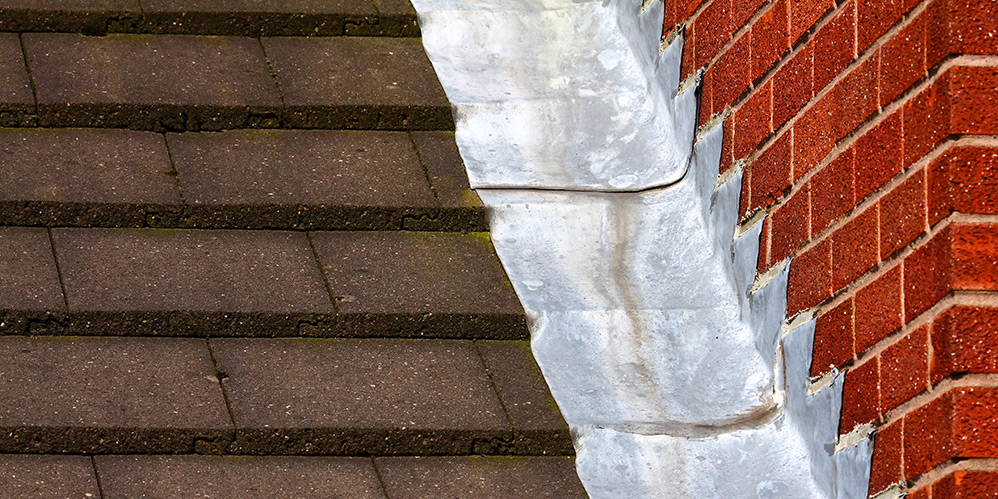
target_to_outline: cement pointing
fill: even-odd
[[[592,497],[866,497],[871,449],[868,439],[835,453],[841,397],[841,377],[811,395],[808,374],[814,329],[813,321],[788,332],[785,325],[788,265],[762,288],[752,292],[761,224],[734,238],[741,173],[716,186],[723,130],[717,126],[694,144],[696,87],[678,93],[683,38],[659,51],[663,2],[637,2],[415,0],[427,51],[455,108],[458,141],[472,184],[490,210],[493,242],[530,320],[533,352],[575,437],[580,477]]]

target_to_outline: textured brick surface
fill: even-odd
[[[899,249],[907,245],[927,230],[926,217],[925,171],[921,170],[888,193],[880,202],[881,217],[880,236],[880,258],[886,258]]]
[[[742,36],[730,47],[723,53],[714,66],[715,73],[712,85],[713,89],[712,106],[713,113],[719,113],[733,103],[750,88],[750,37]],[[716,5],[724,2],[715,2],[711,5]]]
[[[797,257],[792,261],[788,278],[788,291],[787,314],[791,316],[802,310],[814,306],[831,295],[831,265],[830,250],[831,244],[825,240]]]
[[[55,229],[53,235],[73,320],[72,330],[89,334],[173,334],[190,335],[245,334],[282,335],[295,334],[299,322],[322,320],[334,312],[307,239],[303,233],[256,231],[201,231],[150,229]]]
[[[927,192],[929,208],[929,223],[934,224],[954,211],[965,213],[998,214],[998,148],[972,147],[960,147],[949,150],[931,164],[928,169]]]
[[[158,33],[189,33],[221,35],[306,35],[319,36],[340,35],[353,30],[370,29],[368,25],[376,24],[378,14],[370,1],[338,0],[318,2],[302,0],[142,0],[145,30]]]
[[[828,371],[833,366],[839,366],[846,361],[853,358],[854,350],[854,300],[850,298],[817,318],[811,370],[811,376],[817,376]]]
[[[344,317],[346,333],[368,336],[412,336],[514,339],[525,338],[526,328],[523,312],[493,250],[491,242],[485,234],[455,234],[412,232],[320,232],[311,235],[340,314]]]
[[[568,428],[532,355],[529,342],[478,341],[477,346],[494,385],[510,418],[514,431],[515,446],[519,449],[530,449],[535,453],[547,453],[561,455],[574,453]]]
[[[198,441],[211,441],[231,437],[231,423],[208,349],[203,340],[163,338],[0,337],[0,354],[6,360],[0,371],[0,449],[6,452],[106,453],[111,452],[192,452]]]
[[[787,17],[787,0],[777,0],[769,10],[758,19],[751,29],[751,78],[754,80],[772,67],[790,48]]]
[[[796,193],[776,210],[772,217],[772,233],[770,253],[770,258],[774,263],[782,260],[794,254],[809,237],[809,189],[806,187]]]
[[[104,497],[129,497],[158,498],[201,497],[238,499],[252,497],[338,498],[383,498],[384,495],[371,459],[361,458],[319,457],[243,457],[221,456],[96,456],[95,461]]]
[[[888,347],[881,355],[881,387],[882,409],[887,412],[927,389],[929,363],[928,326],[923,326]]]
[[[906,415],[904,419],[905,428],[904,449],[904,474],[908,477],[915,477],[927,471],[946,460],[953,455],[952,428],[953,413],[952,408],[952,393],[948,393],[914,410]]]
[[[23,455],[0,455],[0,496],[9,499],[35,499],[40,497],[69,498],[99,497],[100,493],[90,457],[84,456]]]
[[[902,326],[901,301],[901,267],[897,265],[857,292],[855,297],[856,315],[855,321],[856,335],[856,352],[863,352]]]
[[[830,22],[817,31],[813,41],[814,53],[814,87],[816,91],[820,91],[834,79],[851,63],[855,56],[855,28],[856,18],[855,9],[851,6],[842,9],[832,18]]]
[[[951,250],[952,232],[948,228],[936,235],[904,260],[904,316],[906,322],[913,319],[936,303],[952,289],[953,278],[951,273],[952,265]]]
[[[169,222],[179,214],[180,195],[172,170],[169,155],[162,137],[152,133],[115,130],[59,129],[54,130],[0,129],[0,150],[4,151],[3,167],[0,171],[0,222],[13,225],[137,226]]]
[[[932,497],[940,497],[956,499],[986,498],[998,496],[998,472],[990,471],[957,471],[933,483],[931,487]]]
[[[733,30],[731,23],[730,2],[709,2],[697,17],[693,28],[696,33],[696,68],[705,67],[719,52],[722,47],[730,40]]]
[[[857,425],[869,423],[880,417],[879,358],[875,357],[868,360],[859,366],[851,369],[846,373],[843,388],[842,410],[839,429],[840,434],[849,433]]]
[[[223,339],[210,341],[220,369],[237,429],[236,450],[254,453],[413,454],[445,454],[494,453],[509,442],[512,433],[499,400],[490,383],[477,351],[471,342],[410,340]]]
[[[770,204],[790,185],[791,163],[791,133],[784,133],[771,144],[769,148],[760,155],[751,165],[751,207],[765,206]]]
[[[575,473],[574,464],[570,459],[553,457],[510,458],[506,457],[481,457],[435,458],[401,457],[375,459],[389,498],[398,499],[441,497],[515,497],[582,498],[587,497]]]
[[[88,37],[72,34],[25,34],[23,38],[37,92],[41,123],[48,126],[90,126],[123,127],[146,130],[216,130],[229,127],[256,126],[272,120],[281,103],[274,80],[269,74],[259,42],[250,38],[215,38],[187,36],[111,35],[104,37]]]
[[[832,0],[789,0],[790,26],[790,38],[792,42],[795,41],[808,31],[821,17],[825,13],[833,6]]]
[[[734,145],[734,158],[743,158],[756,149],[759,144],[767,137],[770,132],[772,93],[772,84],[767,84],[762,88],[753,94],[738,111],[735,115],[736,127],[736,133]]]
[[[832,235],[832,269],[833,277],[832,284],[833,290],[840,289],[860,276],[879,261],[879,254],[878,250],[879,238],[878,226],[879,218],[878,207],[874,206],[854,216]]]
[[[0,33],[0,126],[7,126],[26,123],[29,114],[34,113],[34,99],[30,85],[18,35],[13,33]]]
[[[777,130],[799,111],[812,98],[813,74],[812,70],[813,54],[812,46],[806,46],[790,57],[787,61],[773,76],[774,88],[779,90],[774,94],[773,109],[773,127]]]
[[[404,218],[434,215],[437,205],[412,144],[406,134],[396,132],[300,131],[261,130],[194,134],[170,134],[167,139],[189,210],[191,225],[260,228],[376,229],[389,230],[401,228]]]
[[[844,215],[855,206],[854,178],[855,162],[855,156],[852,148],[843,152],[835,159],[815,174],[810,181],[812,213],[811,214],[812,232],[818,234]]]
[[[890,425],[879,429],[875,435],[874,442],[874,452],[872,458],[871,472],[869,490],[870,494],[876,494],[891,485],[902,481],[902,435],[903,421],[898,421]]]
[[[465,168],[455,141],[454,133],[448,132],[412,132],[411,136],[430,181],[432,187],[441,207],[441,211],[435,225],[442,229],[459,228],[468,231],[488,231],[485,208],[477,194],[471,191]],[[420,220],[414,220],[413,224],[424,223]]]
[[[901,171],[901,158],[898,152],[902,148],[901,135],[902,122],[900,113],[896,113],[886,118],[857,139],[855,144],[856,160],[856,201],[862,200],[875,191]]]
[[[263,45],[276,73],[285,103],[288,107],[287,122],[293,126],[325,128],[329,127],[394,129],[405,130],[452,129],[453,125],[450,106],[418,39],[404,39],[339,37],[335,38],[269,38],[263,40]]]
[[[994,308],[959,306],[948,310],[937,318],[932,325],[932,345],[931,380],[934,384],[950,374],[966,373],[991,373],[998,372],[998,338],[994,333],[998,328],[998,309]]]
[[[2,227],[0,231],[0,305],[0,332],[42,332],[49,325],[46,320],[53,314],[57,320],[65,310],[58,272],[47,233],[44,229],[13,227]]]
[[[881,49],[880,101],[882,105],[892,101],[919,79],[925,75],[925,25],[924,16],[920,16],[893,37],[885,42]]]

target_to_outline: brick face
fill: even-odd
[[[853,149],[849,149],[841,154],[813,177],[811,181],[812,215],[812,229],[815,234],[819,233],[844,215],[855,206],[854,172],[855,168],[855,157]]]
[[[910,402],[937,395],[928,390],[943,380],[971,373],[998,373],[998,313],[994,307],[957,305],[922,316],[949,295],[958,304],[969,291],[990,301],[998,290],[998,223],[966,222],[966,215],[998,215],[998,113],[998,65],[990,59],[949,59],[957,64],[939,73],[939,63],[954,55],[998,55],[998,0],[707,0],[690,31],[684,61],[714,62],[705,79],[702,119],[730,108],[737,110],[726,122],[721,171],[728,169],[736,159],[755,158],[745,166],[740,213],[760,208],[766,211],[758,271],[791,257],[787,309],[789,317],[811,307],[817,314],[811,375],[820,376],[833,367],[846,369],[840,432],[846,433],[859,423],[891,422],[877,431],[870,493],[910,480],[952,459],[992,458],[998,451],[998,389],[958,388],[915,407]],[[998,494],[986,485],[993,475],[960,471],[911,493],[910,497],[981,497]],[[666,9],[693,12],[699,1],[687,0]]]
[[[878,254],[878,228],[879,216],[878,207],[874,206],[857,215],[832,235],[833,289],[840,289],[857,278],[879,261]]]
[[[911,242],[926,230],[926,200],[924,174],[924,168],[888,193],[880,202],[881,210],[880,257],[885,258]]]
[[[856,337],[856,349],[858,353],[864,351],[901,327],[902,323],[901,308],[901,272],[899,267],[895,267],[856,293],[856,315],[855,319]]]
[[[842,435],[849,432],[857,425],[872,422],[880,416],[879,358],[874,357],[861,365],[847,372],[845,378],[843,389],[843,403],[839,431]]]

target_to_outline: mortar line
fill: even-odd
[[[279,78],[271,60],[268,55],[262,40],[262,35],[256,38],[261,49],[261,51],[264,57],[264,61],[274,84],[277,92],[282,104],[282,107],[287,107],[283,90],[279,82]]]
[[[952,473],[964,471],[998,472],[998,459],[994,458],[967,458],[958,460],[954,458],[939,464],[934,468],[928,471],[906,481],[906,487],[907,491],[911,491],[925,488],[944,478]]]
[[[369,459],[370,459],[380,486],[385,498],[390,498],[386,484],[381,471],[378,465],[377,456],[370,456]]]
[[[178,192],[182,206],[186,207],[188,204],[185,198],[183,189],[179,179],[180,174],[167,137],[167,133],[162,133],[163,142],[167,152],[167,156],[171,167],[172,168],[171,173],[174,179],[174,182]]]

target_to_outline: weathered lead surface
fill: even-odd
[[[413,232],[318,232],[311,235],[331,291],[348,332],[364,335],[450,337],[488,339],[522,339],[527,331],[522,309],[497,258],[487,235]]]
[[[12,225],[95,225],[142,226],[158,217],[175,217],[180,210],[181,199],[163,137],[156,134],[123,130],[0,128],[0,149],[3,153],[3,167],[0,171],[0,223]]]
[[[437,205],[409,137],[402,132],[308,131],[259,130],[192,134],[169,134],[168,140],[186,202],[190,203],[188,223],[192,225],[219,225],[264,228],[268,226],[334,229],[399,229],[405,217],[434,216]]]
[[[332,123],[347,128],[410,130],[449,129],[453,127],[450,106],[418,39],[367,38],[360,37],[320,38],[282,38],[263,38],[263,45],[276,73],[285,103],[288,107],[287,120],[293,126],[311,128],[328,128]]]
[[[215,130],[232,127],[254,126],[277,120],[281,100],[258,41],[252,38],[114,34],[103,37],[87,37],[75,34],[38,33],[22,35],[36,89],[41,124],[48,126],[89,126],[122,127],[144,130]]]
[[[126,497],[159,498],[200,497],[241,499],[250,497],[325,498],[374,498],[385,497],[371,459],[362,458],[308,457],[290,456],[286,457],[210,456],[95,456],[95,465],[101,479],[101,489],[105,498]]]
[[[90,457],[83,456],[35,455],[0,455],[0,495],[6,499],[36,499],[40,497],[65,498],[74,498],[99,497],[98,485]]]
[[[193,452],[197,442],[223,439],[231,436],[232,426],[209,352],[203,340],[160,338],[2,337],[0,341],[0,356],[6,360],[0,368],[0,449],[4,452],[102,453],[113,452]]]
[[[510,498],[514,497],[583,498],[587,496],[573,469],[571,458],[547,457],[476,457],[451,458],[417,457],[377,458],[376,462],[390,499],[406,499],[452,497]]]
[[[490,384],[481,361],[471,342],[410,340],[222,339],[209,340],[222,373],[237,431],[235,448],[244,453],[421,454],[451,454],[490,453],[490,442],[507,442],[512,434],[501,404]]]
[[[293,334],[301,321],[321,321],[335,313],[305,234],[297,232],[249,231],[211,231],[156,229],[53,229],[53,236],[72,317],[71,330],[89,334],[174,334],[203,336],[225,334]]]

